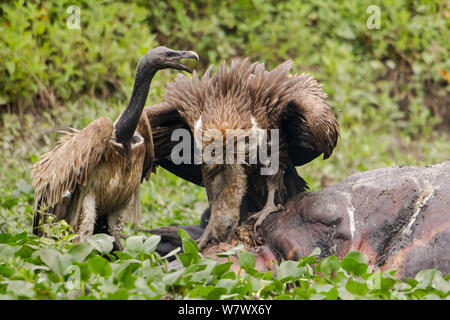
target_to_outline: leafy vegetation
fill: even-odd
[[[261,274],[254,270],[254,258],[244,251],[239,254],[242,271],[238,278],[229,272],[229,264],[218,264],[199,255],[192,240],[184,238],[184,254],[178,253],[185,266],[185,271],[167,271],[167,260],[154,253],[157,237],[140,238],[135,225],[127,225],[125,232],[133,236],[124,242],[125,251],[114,256],[107,255],[112,239],[103,235],[95,236],[86,244],[72,244],[67,224],[57,223],[50,231],[54,238],[38,239],[30,234],[34,195],[30,175],[32,164],[55,145],[59,130],[69,127],[82,128],[95,118],[105,115],[115,119],[124,107],[130,94],[136,62],[150,48],[158,45],[197,51],[201,58],[200,75],[207,65],[248,55],[273,67],[287,58],[294,60],[294,72],[310,72],[322,83],[341,127],[341,138],[331,158],[325,161],[316,160],[298,169],[313,191],[325,186],[327,181],[337,182],[356,172],[394,165],[426,165],[450,159],[449,110],[449,3],[435,0],[417,2],[408,0],[328,2],[317,0],[307,2],[263,0],[222,1],[220,7],[210,1],[169,0],[165,1],[78,1],[81,11],[81,30],[71,30],[66,25],[70,1],[14,0],[0,3],[0,163],[0,293],[3,298],[59,299],[90,298],[104,299],[161,298],[302,299],[448,299],[448,277],[435,270],[424,270],[413,279],[397,280],[391,271],[369,273],[366,258],[359,253],[351,253],[342,261],[333,256],[317,262],[314,256],[281,263],[276,274]],[[141,197],[144,213],[142,227],[149,228],[171,225],[198,223],[207,202],[204,190],[160,169],[142,186]],[[147,104],[160,102],[167,82],[174,78],[174,71],[163,70],[153,80]],[[367,29],[367,7],[374,4],[380,7],[380,29]]]
[[[368,272],[367,257],[359,252],[351,252],[341,260],[334,256],[317,261],[318,250],[296,261],[283,261],[274,272],[261,273],[255,270],[255,257],[250,253],[242,250],[238,252],[240,268],[238,275],[230,270],[231,262],[219,263],[215,260],[203,257],[198,251],[196,243],[182,229],[180,235],[183,240],[184,253],[178,254],[184,268],[180,270],[170,270],[166,259],[154,252],[160,236],[131,236],[126,240],[124,251],[111,254],[113,238],[105,234],[95,234],[85,243],[71,244],[72,235],[68,234],[66,226],[62,222],[58,239],[40,239],[25,232],[14,235],[5,233],[0,236],[0,298],[5,299],[193,299],[307,299],[325,300],[346,299],[447,299],[450,295],[450,275],[444,278],[439,270],[424,270],[418,273],[414,279],[399,280],[394,277],[395,271]]]

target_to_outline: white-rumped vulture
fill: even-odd
[[[312,76],[305,74],[288,74],[293,65],[292,61],[286,61],[271,71],[267,71],[264,64],[258,62],[250,64],[248,59],[234,61],[230,68],[223,62],[214,75],[210,76],[211,66],[200,80],[195,71],[191,80],[180,73],[174,82],[168,83],[163,103],[143,108],[152,126],[156,164],[189,181],[205,187],[212,216],[199,242],[200,250],[211,240],[226,241],[239,223],[247,218],[248,214],[257,219],[255,228],[272,212],[279,211],[289,197],[307,189],[307,185],[297,173],[295,167],[308,163],[320,155],[327,159],[335,148],[339,134],[339,127],[335,117],[326,101],[327,95],[323,92],[322,87]],[[188,130],[192,138],[191,158],[200,149],[203,153],[202,161],[178,164],[171,157],[172,150],[179,142],[171,134],[178,128]],[[280,164],[270,174],[262,173],[261,169],[270,167],[275,157]],[[260,150],[266,150],[270,156],[275,156],[269,161],[261,155]],[[232,161],[222,160],[229,157],[227,148],[233,145]],[[278,151],[268,143],[277,140]],[[204,160],[205,152],[211,155],[209,163]],[[245,149],[239,149],[238,143],[244,141]],[[249,133],[257,136],[257,140],[250,140]],[[230,129],[234,134],[226,137]],[[219,148],[210,148],[213,143]]]
[[[46,213],[54,214],[56,220],[65,219],[79,236],[81,242],[93,233],[95,222],[97,218],[106,216],[110,234],[114,236],[116,249],[121,249],[119,238],[120,232],[129,219],[139,222],[140,215],[139,185],[143,178],[148,179],[153,168],[154,154],[151,128],[147,116],[141,116],[147,98],[151,80],[158,70],[170,68],[192,72],[189,68],[177,62],[180,58],[198,58],[196,53],[189,51],[177,51],[164,47],[158,47],[148,51],[138,64],[132,93],[127,106],[115,123],[108,117],[100,117],[81,130],[72,129],[63,136],[55,148],[42,156],[34,166],[32,172],[33,185],[35,189],[35,213],[33,221],[33,233],[42,235],[40,224],[46,220]]]

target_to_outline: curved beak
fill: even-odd
[[[192,73],[192,70],[189,68],[180,63],[176,62],[177,61],[184,58],[187,59],[194,59],[199,62],[199,58],[198,54],[192,51],[176,51],[177,53],[178,54],[172,57],[170,62],[169,63],[171,67],[179,70],[183,70]]]

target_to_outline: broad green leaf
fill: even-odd
[[[435,269],[426,269],[428,270],[423,270],[417,273],[415,280],[417,280],[418,281],[417,288],[426,289],[430,287],[437,270]]]
[[[107,278],[111,275],[112,271],[110,264],[107,260],[102,257],[98,256],[96,256],[89,259],[88,260],[88,264],[91,269],[94,273],[104,277]]]
[[[331,256],[322,260],[320,263],[318,271],[326,275],[331,275],[331,274],[339,269],[340,265],[339,259],[335,256]]]
[[[217,264],[212,270],[212,274],[216,276],[217,277],[219,277],[228,271],[233,263],[234,262],[230,261],[222,264]]]
[[[303,273],[301,268],[304,268],[302,267],[298,267],[298,263],[296,261],[292,261],[288,260],[289,261],[283,261],[277,268],[277,279],[282,280],[287,278],[287,280],[298,278]]]
[[[256,264],[256,260],[254,256],[254,255],[249,252],[245,251],[240,251],[238,255],[238,259],[239,263],[242,268],[243,269],[247,271],[250,270],[254,269]]]
[[[174,284],[181,276],[184,272],[183,270],[179,270],[174,272],[169,273],[163,277],[162,281],[167,285],[170,286]]]
[[[130,289],[134,287],[134,281],[136,277],[137,276],[133,275],[134,271],[140,266],[140,263],[130,260],[126,260],[122,262],[113,270],[113,271],[115,279],[123,284],[126,288]]]
[[[67,254],[74,260],[78,262],[80,262],[84,260],[91,252],[93,248],[93,246],[89,243],[83,242],[85,243],[78,243],[72,246],[69,250]]]
[[[107,300],[127,300],[129,296],[129,291],[123,288],[121,288],[116,291],[112,293],[108,293],[106,297]]]
[[[144,236],[140,235],[136,235],[138,236],[131,236],[126,239],[125,249],[127,253],[134,254],[143,252],[143,248]]]
[[[228,292],[235,286],[237,282],[236,280],[228,279],[221,279],[217,282],[216,287],[221,288],[225,288],[225,292],[221,293],[223,294]]]
[[[363,281],[358,281],[351,279],[350,278],[345,286],[345,287],[349,292],[353,294],[362,296],[366,294],[368,291],[368,289],[366,283]]]
[[[147,238],[143,245],[143,250],[146,254],[150,254],[154,252],[157,247],[157,246],[161,239],[161,236],[159,235],[152,235],[148,237]]]
[[[113,248],[114,237],[111,236],[106,234],[100,234],[102,233],[98,234],[94,234],[86,240],[98,251],[102,254],[107,254],[111,252]]]
[[[7,278],[11,276],[14,272],[14,268],[10,267],[6,265],[0,265],[0,275],[7,277]]]
[[[35,252],[48,267],[59,276],[63,276],[67,268],[71,263],[71,259],[69,255],[65,255],[54,249],[46,248],[42,248]]]
[[[227,293],[227,289],[223,287],[216,287],[208,293],[205,297],[205,299],[210,300],[218,300],[222,298],[223,300],[222,296],[226,294]]]
[[[1,260],[5,261],[5,260],[13,258],[15,256],[15,252],[22,248],[19,246],[11,246],[7,244],[1,243],[0,244],[0,262]]]
[[[450,281],[443,278],[442,274],[438,269],[434,277],[431,285],[433,288],[442,292],[445,294],[450,294]]]
[[[18,298],[32,298],[35,296],[35,292],[33,289],[34,286],[33,283],[28,282],[20,280],[14,280],[8,282],[7,291],[13,294]]]
[[[343,269],[352,274],[359,276],[361,276],[367,272],[368,270],[367,262],[368,260],[367,256],[363,253],[355,251],[353,251],[346,255],[346,257],[342,259],[341,263],[340,264]]]

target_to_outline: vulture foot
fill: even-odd
[[[113,244],[113,250],[111,251],[123,251],[123,248],[120,241],[120,234],[118,237],[116,236],[114,241]]]
[[[277,205],[279,206],[275,206],[275,204],[270,204],[265,207],[260,211],[253,214],[249,217],[249,220],[257,219],[254,225],[254,232],[256,232],[257,227],[261,226],[262,223],[270,214],[278,212],[285,210],[284,209],[283,205],[279,204]]]
[[[201,237],[196,241],[198,245],[198,248],[199,252],[203,250],[210,241],[215,240],[216,240],[216,238],[213,233],[213,228],[211,223],[209,223],[205,229]]]

